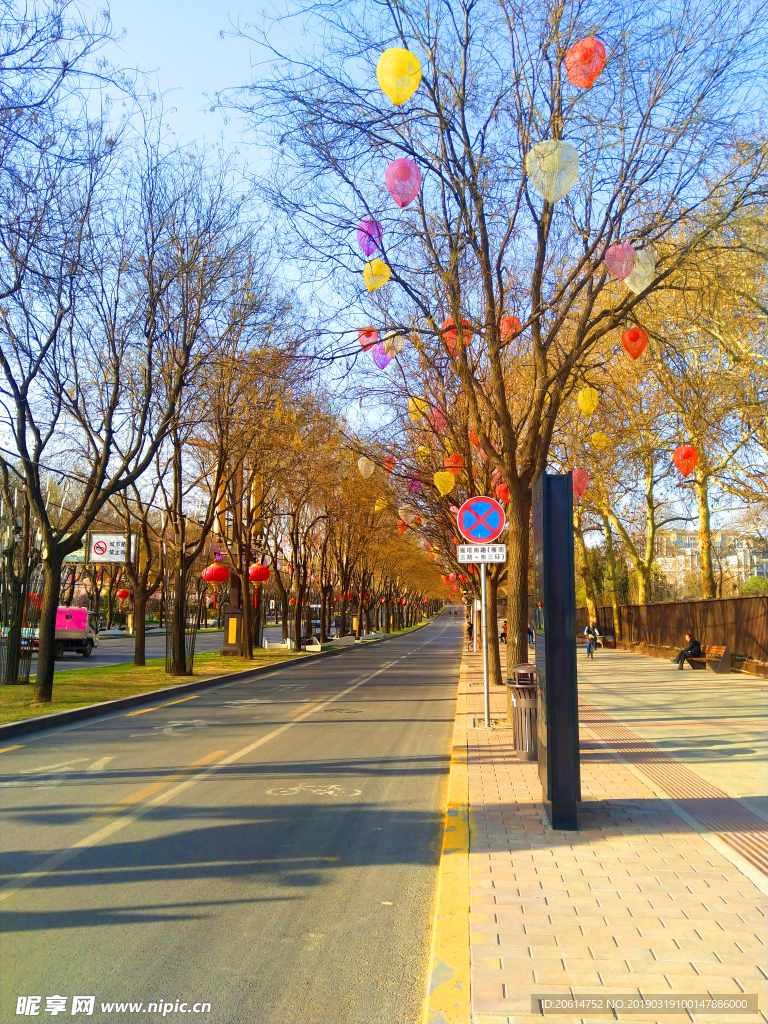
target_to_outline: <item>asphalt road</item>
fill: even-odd
[[[3,752],[2,909],[0,1020],[14,1021],[19,996],[40,995],[40,1020],[49,996],[65,996],[69,1020],[74,995],[96,997],[91,1021],[204,1019],[221,1024],[402,1024],[421,1020],[461,650],[461,622],[444,617],[409,635],[344,651],[337,656],[293,663],[246,683],[229,684],[163,707],[147,706],[28,738],[21,747]],[[209,1014],[176,1013],[177,1003],[211,1003]],[[102,1003],[142,1003],[142,1011],[107,1012]],[[174,1006],[164,1017],[146,1012],[150,1001]]]
[[[88,659],[75,652],[65,652],[64,657],[55,662],[55,672],[93,667],[129,663],[134,659],[134,637],[103,637]],[[196,640],[196,653],[202,653],[221,649],[223,630],[198,633]],[[165,658],[166,634],[149,634],[146,639],[146,659]],[[264,638],[277,641],[281,639],[281,627],[268,626],[264,631]],[[36,656],[32,657],[31,674],[36,672]]]

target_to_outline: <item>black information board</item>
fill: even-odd
[[[572,476],[570,472],[562,475],[540,474],[533,487],[533,528],[535,657],[538,683],[538,708],[537,729],[539,774],[543,792],[544,805],[552,827],[562,829],[577,829],[577,803],[581,798],[578,724]]]

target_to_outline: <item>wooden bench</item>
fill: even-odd
[[[704,656],[697,658],[687,658],[693,669],[705,669],[707,665],[717,674],[729,674],[731,670],[731,655],[730,648],[726,646],[708,645],[704,647]]]

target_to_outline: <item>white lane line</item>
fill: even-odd
[[[85,762],[91,759],[87,757],[83,757],[51,765],[43,766],[35,768],[24,769],[20,771],[20,774],[25,774],[42,773],[60,768],[66,767],[70,765]]]
[[[283,733],[316,712],[341,699],[386,669],[382,668],[365,676],[334,696],[321,703],[312,706],[299,716],[195,775],[176,786],[137,806],[133,811],[116,819],[67,848],[57,853],[41,863],[38,868],[24,873],[9,881],[0,888],[0,902],[4,902],[17,893],[76,857],[81,850],[92,847],[141,818],[151,809],[161,806],[198,783],[210,777],[221,768],[230,765]]]
[[[114,759],[114,756],[106,756],[93,762],[86,770],[88,772],[97,772],[102,770],[107,764],[109,762]]]

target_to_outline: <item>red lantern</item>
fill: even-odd
[[[382,605],[386,603],[385,598],[383,598],[382,597],[381,602]]]
[[[458,331],[458,337],[454,319],[450,317],[443,322],[441,330],[447,346],[451,354],[454,358],[458,355],[461,345],[470,346],[473,335],[470,322],[464,319],[461,322],[461,327]]]
[[[202,570],[201,574],[202,578],[208,582],[216,584],[226,582],[229,578],[229,570],[224,566],[219,563],[215,563]]]
[[[498,500],[503,503],[509,502],[510,498],[510,492],[507,484],[502,482],[495,488],[495,495]]]
[[[522,324],[517,316],[507,315],[502,317],[499,324],[501,341],[505,345],[510,344],[514,337],[522,331]]]
[[[261,583],[266,581],[270,578],[271,574],[269,567],[262,565],[254,564],[249,569],[249,579],[255,583]]]
[[[347,601],[351,600],[352,596],[353,595],[349,592],[348,591],[345,595],[345,600]]]
[[[448,472],[449,472],[456,478],[460,473],[464,465],[464,457],[459,453],[454,453],[445,457],[444,464]]]
[[[405,533],[409,525],[403,520],[397,520],[397,530],[401,535]]]
[[[567,76],[572,85],[586,89],[591,87],[604,68],[606,57],[605,46],[596,38],[586,38],[579,41],[568,50],[565,57],[565,63]]]
[[[42,593],[37,591],[30,593],[28,599],[33,608],[37,610],[41,609],[42,599]]]
[[[590,479],[588,472],[583,469],[577,468],[572,471],[572,480],[573,494],[577,501],[582,497],[589,485]]]
[[[382,463],[384,470],[389,474],[393,471],[398,461],[393,456],[388,456],[383,459]]]
[[[362,328],[358,330],[358,338],[363,351],[367,351],[373,347],[378,341],[378,331],[371,327],[366,328]]]
[[[622,335],[622,345],[625,350],[633,360],[637,359],[645,349],[648,343],[648,335],[644,330],[637,328],[626,330]]]
[[[688,477],[691,472],[695,469],[699,458],[697,450],[691,445],[677,447],[673,455],[673,460],[678,469],[684,477]]]
[[[296,600],[295,597],[291,597],[289,600],[289,604],[291,605],[295,605],[296,604]]]

